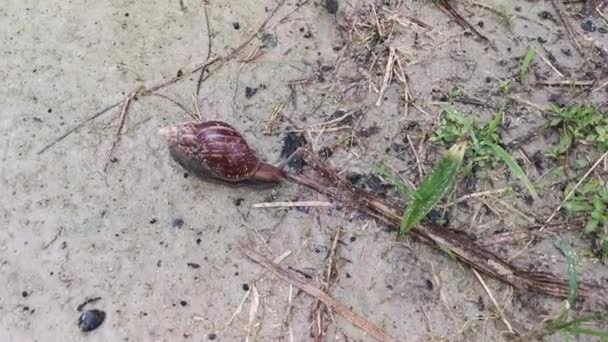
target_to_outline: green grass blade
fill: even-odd
[[[608,318],[608,315],[604,314],[595,314],[580,317],[579,318],[567,321],[559,320],[551,322],[547,325],[547,330],[550,334],[558,332],[563,334],[564,333],[572,335],[582,335],[595,336],[607,338],[608,336],[608,331],[597,330],[584,325],[585,323],[600,322]]]
[[[400,177],[393,172],[390,168],[383,164],[379,164],[372,168],[373,173],[385,179],[398,189],[399,192],[404,199],[408,200],[411,196],[413,192],[400,178]]]
[[[575,327],[567,330],[569,333],[577,335],[581,335],[594,336],[608,338],[608,331],[603,331],[594,329],[586,328]]]
[[[575,260],[575,256],[572,250],[559,238],[554,238],[554,245],[563,253],[566,258],[567,262],[567,270],[569,287],[568,290],[568,302],[570,303],[570,307],[574,307],[577,295],[578,281],[578,276],[576,272]]]
[[[536,52],[533,46],[529,46],[521,66],[520,69],[520,81],[521,83],[525,82],[526,79],[528,74],[529,68],[535,58],[536,54]]]
[[[538,197],[536,190],[533,185],[523,170],[511,156],[508,152],[507,152],[501,147],[495,144],[487,143],[488,145],[497,156],[504,161],[509,168],[512,174],[514,175],[521,181],[531,194],[536,201]]]
[[[466,150],[466,142],[454,144],[443,157],[435,166],[429,175],[424,179],[419,187],[414,194],[412,203],[408,204],[401,223],[401,232],[406,233],[417,224],[421,221],[421,220],[450,190],[454,184]]]

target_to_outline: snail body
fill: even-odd
[[[199,177],[206,180],[212,179],[230,183],[243,183],[257,185],[274,185],[279,183],[285,178],[282,170],[270,164],[260,161],[239,132],[227,123],[220,121],[207,121],[205,122],[186,122],[162,129],[158,132],[167,139],[170,154],[174,160],[187,170]]]

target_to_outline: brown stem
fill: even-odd
[[[409,232],[415,238],[441,250],[448,250],[462,262],[487,275],[511,285],[516,288],[528,290],[562,298],[568,298],[568,282],[552,274],[539,272],[528,272],[520,269],[479,245],[464,234],[455,230],[419,225]],[[286,174],[286,179],[313,189],[349,206],[372,216],[387,224],[390,228],[398,230],[400,225],[402,209],[395,206],[367,191],[353,186],[341,178],[334,169],[317,158],[307,150],[301,150],[302,158],[321,176],[322,180],[301,175]],[[595,297],[599,301],[606,304],[607,289],[595,285],[579,283],[578,292],[579,297]]]

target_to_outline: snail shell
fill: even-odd
[[[199,177],[205,179],[213,179],[231,183],[274,184],[279,183],[283,178],[283,171],[269,164],[260,161],[239,132],[227,123],[219,121],[208,121],[204,122],[186,122],[170,127],[161,129],[159,133],[165,136],[168,142],[170,154],[179,164]]]

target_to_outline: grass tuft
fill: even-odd
[[[530,66],[534,60],[536,55],[536,51],[533,45],[529,46],[524,57],[522,64],[520,68],[519,78],[521,83],[525,83],[529,70]]]

